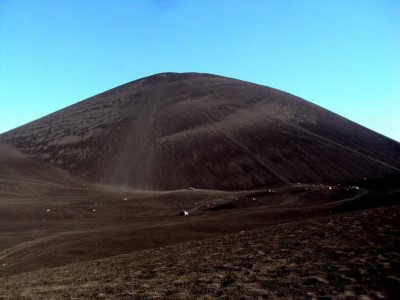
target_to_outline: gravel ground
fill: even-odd
[[[0,294],[2,299],[78,298],[131,299],[208,299],[212,298],[233,299],[272,299],[276,298],[319,299],[400,299],[400,283],[399,220],[400,206],[393,206],[312,219],[250,231],[244,231],[237,234],[191,242],[102,259],[86,263],[72,264],[58,268],[41,270],[0,279]]]

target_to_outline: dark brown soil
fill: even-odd
[[[393,206],[312,219],[229,235],[136,252],[130,254],[84,263],[74,264],[54,269],[47,269],[0,279],[0,295],[5,299],[32,298],[94,298],[117,299],[208,299],[212,298],[235,299],[273,299],[277,298],[296,299],[398,299],[400,295],[399,215],[400,206]]]

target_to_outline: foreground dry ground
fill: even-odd
[[[198,298],[205,299],[217,297],[235,299],[274,298],[363,299],[400,298],[400,254],[399,250],[400,228],[400,206],[396,205],[295,222],[213,238],[189,242],[102,259],[90,262],[78,263],[57,268],[41,270],[0,279],[0,295],[5,299],[32,298],[86,298],[149,299],[189,299]]]

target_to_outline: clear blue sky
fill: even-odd
[[[6,131],[86,98],[122,84],[151,74],[169,71],[182,72],[189,71],[213,73],[254,82],[280,89],[304,98],[394,139],[400,141],[400,1],[396,0],[220,0],[63,0],[0,0],[0,132]]]

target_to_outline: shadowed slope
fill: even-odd
[[[54,186],[58,187],[63,186],[83,186],[83,183],[76,179],[71,177],[66,171],[50,165],[29,158],[23,153],[14,147],[6,143],[0,142],[0,170],[1,190],[5,189],[4,185],[7,185],[7,189],[11,191],[10,186],[15,186],[15,192],[20,193],[24,190],[29,192],[28,185],[43,186]]]
[[[0,137],[21,147],[32,157],[58,165],[74,174],[95,182],[127,186],[142,189],[173,189],[191,186],[204,188],[239,189],[284,182],[341,182],[362,177],[376,177],[398,172],[400,167],[400,144],[304,100],[281,91],[246,82],[212,75],[189,73],[182,74],[164,73],[134,81],[88,99],[4,134]]]

